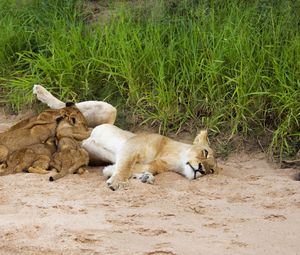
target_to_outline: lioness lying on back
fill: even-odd
[[[195,179],[203,175],[218,172],[219,169],[215,160],[213,150],[209,147],[208,142],[207,131],[201,131],[192,144],[182,143],[161,135],[155,134],[140,134],[136,135],[120,129],[115,126],[108,124],[104,124],[97,127],[93,130],[91,135],[88,139],[84,140],[82,145],[93,157],[114,163],[116,163],[105,168],[103,172],[109,179],[107,183],[110,188],[114,190],[125,185],[130,177],[136,176],[144,182],[152,183],[154,179],[153,175],[167,171],[174,171],[183,175],[189,179]]]

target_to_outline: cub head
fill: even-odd
[[[86,125],[86,121],[83,115],[75,105],[70,103],[67,103],[65,108],[60,109],[60,115],[56,120],[58,124],[57,127],[56,132],[56,136],[59,140],[61,136],[62,137],[71,137],[77,140],[83,140],[89,137],[90,133],[90,131]]]
[[[189,179],[195,179],[203,175],[209,174],[218,173],[218,169],[217,163],[215,159],[213,150],[209,147],[209,143],[207,134],[207,130],[202,130],[196,137],[191,147],[188,151],[186,155],[186,161],[184,167],[184,175]]]
[[[63,118],[69,120],[70,123],[78,125],[82,125],[86,127],[87,127],[85,118],[78,108],[77,108],[73,102],[67,102],[65,107],[61,109],[60,110],[60,116],[65,117]]]

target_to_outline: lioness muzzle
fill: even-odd
[[[199,172],[203,175],[206,175],[206,173],[202,168],[202,166],[200,162],[198,168],[199,169],[195,169],[189,162],[185,163],[190,166],[194,172],[194,179],[196,179],[196,175],[198,171]]]

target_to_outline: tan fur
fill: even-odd
[[[31,173],[45,174],[49,172],[45,169],[49,169],[49,165],[52,155],[56,150],[55,138],[50,138],[44,143],[31,145],[31,146],[18,150],[12,153],[8,158],[6,162],[6,167],[2,167],[0,170],[0,175],[4,175],[23,172],[23,171],[27,171]]]
[[[181,143],[157,134],[148,134],[136,135],[126,141],[119,154],[116,162],[114,172],[111,177],[107,182],[110,188],[114,190],[125,185],[130,177],[137,173],[147,172],[154,175],[160,173],[168,171],[174,171],[182,174],[191,179],[196,178],[204,174],[218,173],[219,168],[215,160],[213,150],[209,147],[207,135],[207,131],[201,131],[199,135],[195,138],[193,145]],[[203,174],[198,173],[198,170],[202,170]]]
[[[42,125],[56,122],[56,118],[62,117],[69,121],[69,123],[73,123],[76,128],[70,128],[68,125],[68,128],[60,129],[60,132],[64,134],[64,136],[68,136],[73,137],[78,140],[82,140],[89,137],[91,131],[87,127],[86,122],[84,117],[77,107],[73,105],[73,106],[66,107],[59,109],[49,109],[44,111],[36,116],[31,117],[27,119],[23,120],[11,127],[9,131],[12,131],[25,128],[25,129],[29,129],[37,125]]]
[[[68,174],[72,174],[77,173],[81,174],[87,171],[83,168],[88,165],[89,159],[88,153],[80,147],[79,143],[75,139],[68,137],[62,137],[59,139],[57,152],[53,154],[53,159],[49,165],[54,168],[59,172],[49,178],[50,181],[54,181],[67,175]]]
[[[57,110],[48,110],[43,112],[37,116],[26,120],[16,125],[12,129],[0,134],[0,163],[5,163],[2,166],[2,171],[4,171],[5,165],[11,165],[12,167],[6,171],[11,172],[23,171],[18,169],[23,169],[21,162],[23,156],[24,160],[23,165],[27,166],[29,161],[34,162],[35,157],[33,152],[37,149],[38,150],[43,148],[43,144],[48,140],[56,136],[60,137],[62,136],[74,138],[80,141],[89,137],[90,131],[86,126],[84,118],[80,111],[74,106],[70,106]],[[12,166],[16,163],[12,163],[13,160],[18,160],[21,166],[17,169]],[[28,171],[38,171],[33,164],[32,168],[28,168]],[[10,164],[6,164],[7,159],[10,157]],[[60,119],[59,125],[56,119]],[[31,159],[27,158],[31,155]],[[46,154],[44,158],[48,158]],[[46,170],[45,166],[43,170]]]
[[[64,110],[66,109],[60,110],[56,110],[48,109],[35,116],[22,120],[16,124],[9,128],[10,131],[22,128],[30,128],[35,125],[40,124],[46,124],[50,122],[55,122],[56,118],[57,118],[64,115]]]
[[[6,161],[8,156],[15,151],[25,148],[34,144],[39,144],[43,143],[49,139],[49,138],[54,137],[55,131],[57,124],[56,122],[40,125],[35,125],[30,128],[22,128],[13,130],[9,130],[5,132],[0,134],[0,162],[2,163]]]

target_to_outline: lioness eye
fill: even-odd
[[[208,152],[205,148],[204,151],[205,158],[207,158],[208,154]]]

